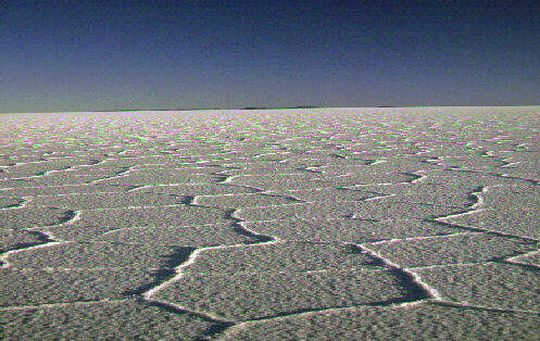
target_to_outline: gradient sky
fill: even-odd
[[[465,1],[466,5],[446,5],[442,2],[353,1],[43,1],[0,0],[0,112],[31,112],[214,107],[235,108],[250,106],[370,106],[463,105],[519,105],[540,104],[540,1]]]

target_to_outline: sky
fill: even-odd
[[[0,5],[0,112],[109,111],[124,109],[156,109],[333,106],[528,105],[540,104],[540,2],[536,1],[295,1],[43,1],[1,0]]]

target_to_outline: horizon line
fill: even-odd
[[[0,112],[0,114],[44,114],[67,113],[96,113],[135,112],[139,111],[146,112],[189,112],[215,110],[218,111],[239,111],[262,110],[283,110],[306,109],[379,109],[402,108],[419,108],[458,107],[531,107],[540,106],[540,102],[539,104],[509,105],[415,105],[393,106],[389,105],[367,106],[312,106],[308,105],[304,106],[285,106],[281,107],[259,106],[250,106],[234,108],[218,107],[204,107],[182,108],[123,108],[99,110],[78,110],[35,112],[16,111],[12,112],[8,111],[4,112]]]
[[[32,112],[20,111],[12,111],[0,112],[0,115],[8,114],[48,114],[77,113],[104,113],[145,111],[150,112],[167,112],[172,111],[183,112],[206,111],[210,110],[229,111],[269,110],[283,110],[306,109],[388,109],[395,108],[399,109],[414,108],[453,108],[476,107],[533,107],[540,106],[540,104],[525,104],[521,105],[401,105],[355,106],[310,106],[312,105],[300,106],[272,107],[262,106],[250,106],[238,108],[209,107],[179,108],[150,108],[146,109],[142,108],[137,108],[131,109],[123,108],[99,110],[79,110],[57,111]]]

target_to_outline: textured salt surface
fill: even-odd
[[[0,173],[0,319],[4,339],[394,339],[537,339],[540,322],[540,244],[538,179],[540,107],[467,108],[362,109],[319,109],[284,111],[246,111],[37,114],[2,115]]]

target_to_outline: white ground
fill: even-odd
[[[539,212],[540,107],[371,108],[252,111],[26,114],[0,115],[0,253],[0,320],[4,339],[104,338],[109,339],[493,339],[540,339],[540,243]]]

